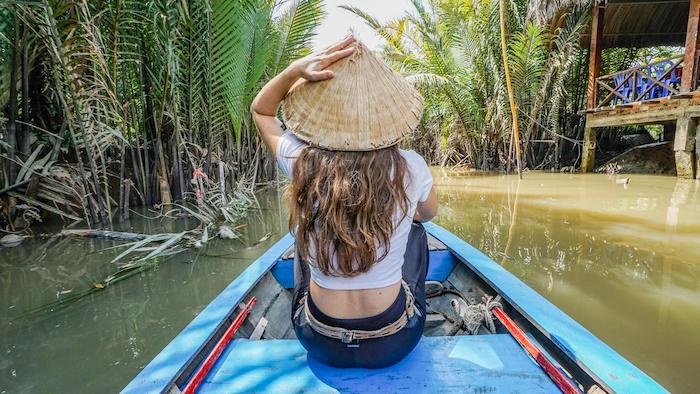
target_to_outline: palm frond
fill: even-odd
[[[315,34],[315,29],[320,23],[325,14],[323,7],[323,0],[298,0],[290,5],[286,13],[280,17],[275,25],[275,29],[278,37],[278,41],[274,58],[270,65],[270,75],[276,75],[292,61],[306,55],[310,52],[310,43]]]
[[[420,74],[412,74],[405,77],[410,82],[415,86],[422,89],[439,89],[444,87],[450,83],[450,79],[436,74],[424,73]]]
[[[236,146],[240,147],[241,141],[241,130],[243,118],[256,87],[265,70],[266,65],[272,52],[272,46],[267,37],[271,27],[271,9],[267,2],[245,0],[238,2],[233,2],[222,0],[214,0],[213,5],[213,59],[212,72],[214,80],[213,95],[226,103],[228,109],[229,119],[234,130]]]

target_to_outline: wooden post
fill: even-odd
[[[595,109],[597,102],[597,97],[596,80],[600,74],[601,57],[603,41],[604,13],[605,7],[599,4],[594,6],[592,15],[591,30],[588,74],[587,91],[587,109]]]
[[[699,132],[696,126],[695,137],[695,179],[700,179],[700,130]]]
[[[581,170],[582,173],[591,172],[593,169],[595,159],[596,147],[596,143],[597,133],[595,128],[586,127],[584,133],[584,142],[582,155]]]
[[[172,198],[169,187],[169,184],[165,176],[161,175],[158,177],[159,181],[159,186],[161,194],[161,206],[169,208],[172,204]]]
[[[591,22],[591,33],[589,50],[589,62],[587,88],[587,109],[594,109],[597,105],[597,97],[596,80],[600,74],[601,58],[603,42],[604,16],[605,7],[596,1],[593,10]],[[584,142],[582,154],[581,172],[585,173],[593,170],[595,160],[596,142],[597,133],[595,128],[586,127],[584,134]]]
[[[130,192],[133,185],[131,179],[124,179],[124,198],[123,205],[121,208],[121,215],[120,220],[128,220],[130,214],[129,210],[130,202]]]
[[[695,155],[696,145],[695,141],[696,137],[696,130],[698,126],[697,120],[693,118],[685,117],[677,120],[674,144],[674,150],[677,176],[684,178],[695,178]]]
[[[690,2],[685,49],[682,79],[681,78],[680,93],[687,93],[696,89],[698,81],[698,46],[700,43],[699,36],[700,14],[700,0],[691,0]]]

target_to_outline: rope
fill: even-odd
[[[494,322],[495,318],[490,310],[495,307],[502,307],[500,300],[500,296],[493,297],[489,296],[482,296],[482,302],[469,304],[464,299],[452,299],[451,302],[453,309],[462,320],[462,325],[469,334],[473,335],[477,334],[482,325],[492,334],[496,332],[496,328]]]
[[[452,298],[450,301],[452,308],[457,315],[456,319],[448,319],[455,322],[455,328],[451,330],[450,335],[455,335],[458,330],[463,328],[469,335],[477,335],[482,324],[486,330],[492,334],[496,332],[496,328],[494,322],[495,318],[491,310],[496,307],[502,307],[500,294],[495,297],[484,295],[480,303],[476,303],[473,299],[469,299],[456,289],[445,289],[441,282],[433,281],[426,281],[426,287],[430,286],[438,288],[429,292],[425,297],[430,298],[447,293],[457,295],[458,298]]]

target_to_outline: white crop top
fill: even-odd
[[[320,286],[327,289],[344,290],[371,289],[389,286],[400,281],[402,277],[403,258],[406,248],[412,221],[418,202],[424,202],[428,197],[433,183],[432,176],[424,159],[414,151],[399,150],[407,164],[406,191],[409,202],[409,209],[405,217],[397,206],[394,218],[395,230],[390,238],[386,257],[372,266],[367,272],[351,277],[329,276],[324,274],[317,268],[310,264],[311,278]],[[289,132],[285,132],[281,137],[277,145],[276,158],[283,173],[291,178],[294,161],[306,144]],[[379,250],[376,255],[383,256],[383,250]]]

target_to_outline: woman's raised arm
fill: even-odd
[[[278,140],[283,132],[280,120],[276,118],[278,108],[292,86],[300,77],[310,81],[320,81],[332,78],[334,74],[332,70],[324,70],[336,61],[352,54],[354,47],[349,46],[356,40],[351,35],[343,40],[330,46],[320,53],[310,55],[292,63],[282,72],[269,81],[261,90],[252,102],[251,109],[254,121],[267,147],[275,154]]]

